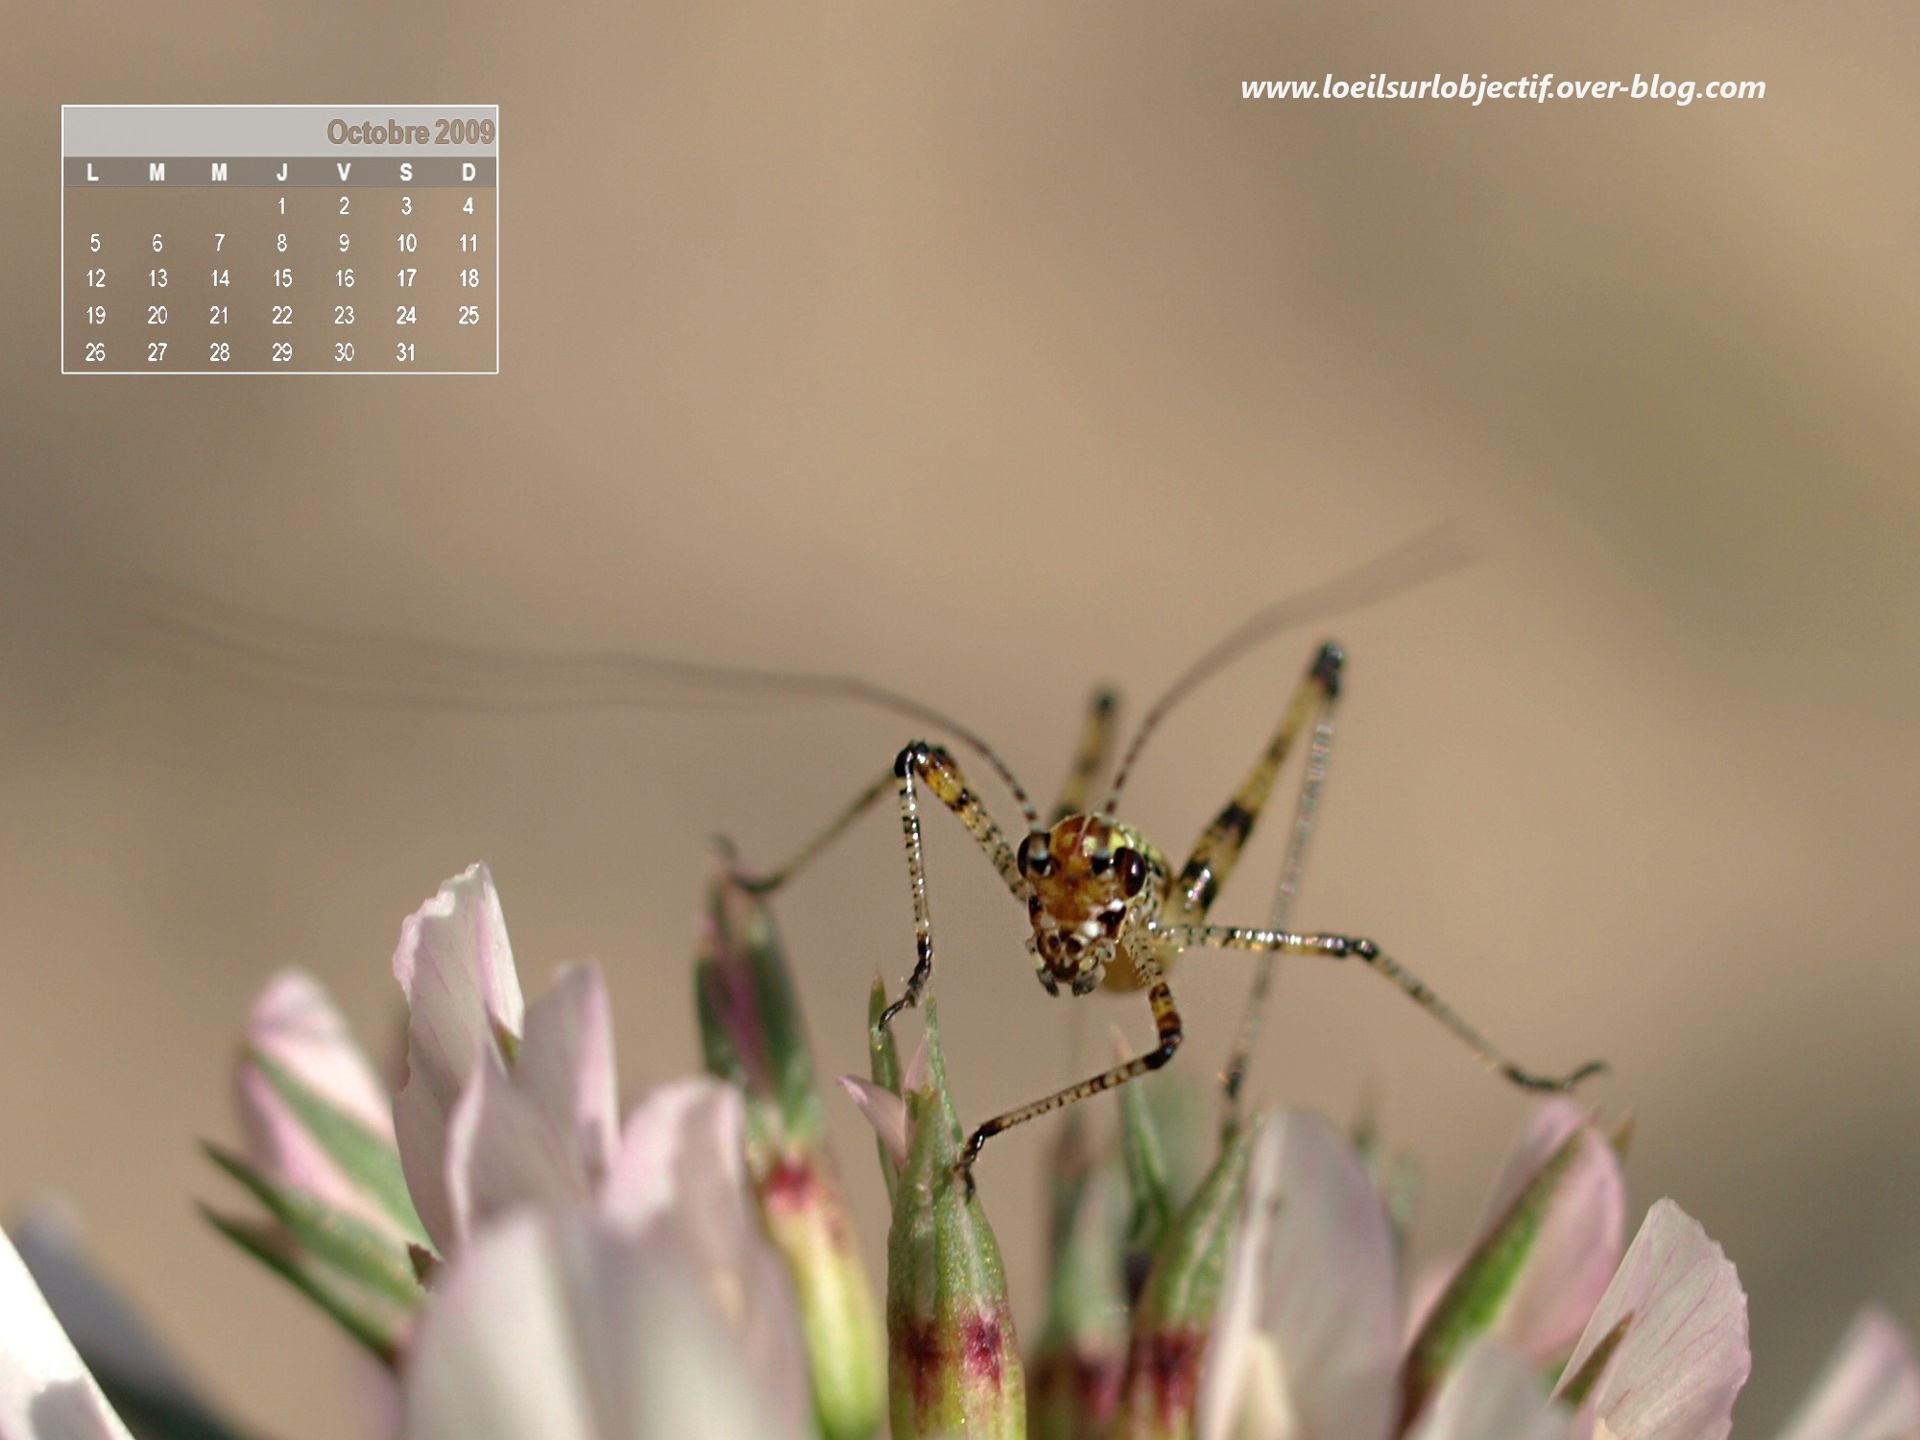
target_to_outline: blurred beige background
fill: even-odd
[[[343,1346],[313,1313],[204,1230],[190,1201],[229,1198],[192,1142],[231,1135],[223,1070],[248,999],[277,965],[313,969],[378,1047],[396,1033],[389,958],[402,916],[473,858],[492,862],[530,990],[560,961],[596,956],[609,968],[632,1091],[694,1062],[686,967],[707,833],[778,857],[911,736],[898,720],[847,708],[512,717],[321,705],[84,643],[85,564],[156,573],[285,617],[391,634],[550,650],[600,646],[857,673],[951,709],[997,739],[1036,790],[1056,784],[1087,685],[1107,676],[1138,702],[1255,606],[1375,555],[1438,519],[1466,516],[1487,542],[1478,567],[1343,621],[1352,683],[1300,922],[1373,935],[1528,1062],[1615,1061],[1594,1097],[1636,1112],[1635,1208],[1670,1193],[1727,1245],[1751,1293],[1757,1368],[1739,1424],[1767,1436],[1864,1297],[1920,1322],[1920,1056],[1916,1056],[1920,536],[1915,65],[1920,11],[1861,0],[1829,6],[944,3],[562,7],[26,3],[0,9],[0,308],[0,1197],[58,1188],[79,1204],[97,1252],[238,1414],[284,1440],[351,1433]],[[57,107],[62,101],[493,100],[503,105],[503,374],[466,380],[63,379],[57,374]],[[1373,977],[1290,966],[1254,1086],[1344,1115],[1373,1083],[1392,1139],[1428,1157],[1420,1245],[1443,1249],[1471,1223],[1524,1104]],[[1063,1078],[1069,1023],[1032,981],[1018,913],[943,816],[931,855],[948,1040],[961,1104],[980,1117]],[[909,964],[909,914],[893,822],[873,819],[781,902],[825,1067],[858,1068],[865,982]],[[1260,742],[1315,636],[1266,647],[1181,711],[1139,773],[1131,813],[1170,850],[1185,847]],[[1760,104],[1242,103],[1242,78],[1457,72],[1765,79]],[[993,1147],[980,1177],[1034,1324],[1039,1128]],[[1241,958],[1193,958],[1181,976],[1196,1080],[1220,1062],[1247,971]],[[835,1108],[870,1247],[885,1226],[865,1136]],[[1218,913],[1258,918],[1278,855],[1271,829]],[[1087,1033],[1145,1016],[1098,999]]]

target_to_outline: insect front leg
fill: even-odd
[[[1344,655],[1332,642],[1323,644],[1296,690],[1274,734],[1229,801],[1201,835],[1166,900],[1161,918],[1168,925],[1190,925],[1202,922],[1237,863],[1287,757],[1299,737],[1337,698]]]
[[[1157,928],[1155,933],[1171,944],[1186,948],[1232,949],[1263,953],[1293,953],[1333,959],[1357,958],[1396,985],[1473,1051],[1486,1067],[1527,1091],[1565,1091],[1608,1068],[1605,1061],[1593,1060],[1560,1077],[1544,1076],[1520,1067],[1497,1049],[1424,983],[1368,940],[1338,935],[1308,934],[1201,925]]]
[[[903,995],[884,1010],[878,1025],[886,1030],[901,1010],[917,1006],[931,977],[934,964],[934,948],[917,801],[917,782],[922,782],[961,820],[1015,897],[1024,901],[1028,886],[1019,871],[1015,853],[949,753],[940,747],[916,741],[901,751],[894,766],[914,916],[917,959]]]
[[[972,1132],[955,1167],[971,1184],[971,1169],[987,1141],[1000,1133],[1052,1111],[1086,1099],[1136,1079],[1170,1062],[1182,1039],[1182,1022],[1170,989],[1157,960],[1145,953],[1134,961],[1137,973],[1145,980],[1158,1038],[1156,1047],[1078,1083],[984,1122]]]

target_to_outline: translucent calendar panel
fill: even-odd
[[[74,106],[62,107],[62,369],[64,373],[498,373],[499,364],[498,106]]]

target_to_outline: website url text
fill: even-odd
[[[1462,74],[1458,80],[1444,79],[1438,71],[1429,79],[1414,80],[1393,78],[1382,72],[1357,81],[1336,80],[1330,72],[1318,80],[1242,80],[1242,99],[1271,99],[1466,100],[1476,107],[1490,100],[1609,100],[1617,98],[1669,100],[1683,107],[1697,99],[1757,100],[1766,97],[1765,80],[1718,80],[1699,85],[1693,80],[1675,81],[1656,72],[1649,79],[1636,72],[1630,82],[1614,79],[1560,80],[1551,72],[1506,80]]]

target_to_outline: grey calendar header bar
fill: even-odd
[[[493,188],[497,182],[497,159],[483,156],[459,158],[440,156],[418,159],[355,157],[348,159],[215,159],[177,156],[128,158],[99,156],[94,158],[68,157],[63,162],[63,182],[70,187],[228,187],[257,186],[338,188],[344,186]]]
[[[433,106],[299,105],[66,105],[62,107],[63,157],[189,156],[214,158],[393,157],[497,156],[499,134],[498,105]]]

